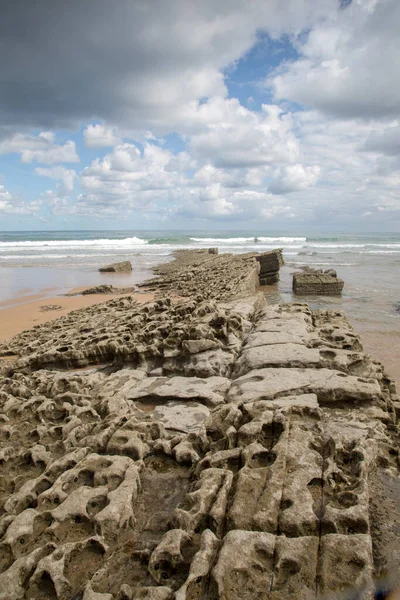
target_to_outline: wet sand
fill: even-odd
[[[400,338],[392,333],[364,331],[353,319],[353,324],[358,334],[360,335],[362,344],[365,352],[382,362],[388,375],[400,384]]]
[[[131,294],[96,294],[73,296],[49,296],[47,288],[41,293],[26,295],[13,298],[6,301],[7,308],[2,308],[0,303],[0,340],[1,342],[9,339],[18,333],[39,324],[51,321],[66,315],[71,311],[107,301],[114,298],[120,298]],[[142,303],[152,301],[154,297],[154,293],[139,293],[133,293],[138,303]],[[78,288],[74,288],[68,293],[79,293],[88,286],[83,286]],[[62,307],[57,309],[45,308],[52,306]]]

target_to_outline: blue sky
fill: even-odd
[[[0,52],[10,58],[0,65],[0,229],[203,229],[231,229],[256,226],[271,230],[400,231],[400,39],[400,6],[396,0],[310,0],[230,1],[155,0],[148,4],[123,0],[113,5],[103,0],[50,4],[50,0],[26,1],[12,4],[0,24]]]

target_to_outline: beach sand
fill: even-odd
[[[118,298],[132,294],[97,294],[70,296],[60,295],[49,296],[49,289],[47,288],[40,293],[25,295],[17,297],[7,300],[5,309],[0,306],[0,342],[5,341],[17,334],[36,325],[54,320],[65,315],[74,310],[90,306],[110,300],[114,298]],[[133,293],[138,303],[142,303],[152,301],[154,297],[153,293],[140,293]],[[87,288],[87,286],[80,287],[71,289],[69,293],[78,293]],[[52,305],[61,308],[51,309]]]

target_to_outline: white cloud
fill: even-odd
[[[87,167],[83,171],[80,178],[80,183],[84,191],[78,198],[75,210],[77,214],[116,215],[123,211],[138,209],[144,212],[151,212],[158,211],[157,203],[168,199],[168,192],[174,188],[187,184],[185,169],[190,167],[191,161],[186,152],[174,156],[171,152],[151,143],[145,143],[142,154],[136,145],[131,143],[125,143],[117,146],[109,153],[101,159],[96,159]]]
[[[2,185],[0,185],[0,214],[7,215],[33,215],[39,210],[41,205],[41,201],[39,200],[28,203],[26,203],[21,199],[17,197],[12,194]]]
[[[83,133],[84,141],[86,146],[92,148],[99,148],[116,146],[122,142],[121,138],[116,134],[116,128],[100,124],[96,124],[94,125],[88,125]]]
[[[287,219],[311,226],[325,221],[339,228],[341,224],[357,222],[361,215],[391,219],[400,209],[400,43],[398,33],[400,4],[392,0],[355,0],[341,10],[339,0],[253,0],[230,0],[195,2],[191,0],[155,0],[151,3],[122,1],[99,12],[97,0],[87,0],[84,10],[77,2],[74,12],[58,2],[55,10],[67,15],[73,27],[67,30],[57,18],[54,27],[46,29],[39,44],[29,28],[22,52],[0,66],[4,81],[7,73],[19,72],[20,81],[6,89],[0,117],[17,131],[28,131],[28,127],[83,126],[83,140],[88,148],[107,149],[79,174],[56,163],[79,162],[74,141],[57,143],[55,134],[46,130],[38,135],[9,134],[0,141],[0,154],[19,153],[22,161],[44,163],[34,171],[58,183],[43,196],[54,213],[111,217],[140,213],[175,222],[177,215],[192,220],[215,220],[240,223],[247,221],[284,223]],[[259,31],[267,31],[275,40],[283,34],[281,56],[285,59],[290,40],[300,53],[278,67],[266,82],[275,93],[275,104],[255,82],[242,81],[240,71],[235,88],[246,106],[228,95],[227,72],[231,83],[235,78],[234,63],[251,48]],[[69,31],[80,32],[72,53],[63,52],[71,40]],[[37,8],[27,2],[23,18],[28,21],[44,4]],[[277,57],[271,54],[266,57],[265,73]],[[82,192],[77,198],[71,194],[77,179]],[[44,71],[48,82],[40,86],[31,83],[40,80]],[[268,103],[258,110],[260,98],[269,98]],[[266,48],[274,48],[269,38]],[[91,61],[78,60],[90,55]]]
[[[397,0],[376,0],[372,1],[353,1],[346,10],[339,11],[314,26],[303,44],[299,44],[300,58],[284,66],[279,74],[266,83],[273,85],[276,97],[280,99],[285,98],[343,118],[392,118],[400,115],[400,38],[399,34],[400,4]]]
[[[299,163],[294,165],[290,165],[280,170],[272,180],[268,188],[271,193],[276,194],[283,194],[306,189],[311,186],[316,184],[320,171],[319,166],[313,166],[305,167]]]
[[[62,182],[65,191],[65,195],[72,192],[74,188],[74,182],[77,176],[76,172],[74,170],[68,169],[62,166],[58,166],[49,168],[38,167],[34,170],[38,175],[48,177]]]
[[[292,126],[290,114],[285,114],[279,107],[270,105],[263,105],[262,112],[258,113],[244,108],[237,99],[225,100],[221,98],[214,98],[208,103],[203,105],[202,109],[207,123],[206,131],[193,135],[190,142],[190,150],[196,158],[212,162],[216,167],[229,168],[252,167],[290,163],[294,162],[298,157],[299,151],[297,139],[291,130]]]
[[[35,136],[16,133],[10,137],[0,141],[0,154],[19,153],[21,157],[21,162],[28,163],[35,161],[46,164],[50,164],[68,162],[79,162],[79,158],[77,154],[75,142],[70,140],[61,145],[54,144],[55,137],[53,132],[42,132]]]
[[[204,188],[192,188],[188,190],[177,190],[174,195],[176,202],[173,210],[174,214],[187,218],[206,221],[212,221],[216,220],[236,222],[242,222],[256,220],[259,224],[265,221],[271,221],[283,214],[291,212],[291,207],[283,204],[282,198],[274,196],[264,191],[244,188],[240,190],[225,187],[219,183],[213,183]]]

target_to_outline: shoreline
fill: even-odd
[[[31,295],[29,300],[24,300],[24,296],[15,298],[7,303],[6,307],[0,309],[0,342],[5,342],[14,336],[37,325],[51,322],[60,317],[66,316],[71,312],[78,309],[99,305],[112,299],[122,298],[128,296],[133,296],[139,304],[152,301],[154,297],[154,293],[137,291],[124,294],[97,294],[70,296],[66,295],[49,296],[44,293]],[[68,294],[80,292],[88,288],[86,286],[79,286],[81,287],[71,289]],[[51,309],[45,309],[52,306],[58,306],[61,308]],[[120,286],[114,286],[118,289]]]
[[[62,294],[53,293],[61,290],[60,286],[52,286],[39,289],[31,287],[22,289],[18,296],[0,302],[0,342],[4,342],[25,330],[41,324],[53,321],[75,310],[100,304],[109,300],[132,294],[94,294],[83,296],[70,296],[69,294],[78,293],[93,285],[80,285],[68,289],[64,288]],[[203,251],[179,250],[173,252],[171,261],[158,263],[150,270],[128,274],[114,273],[100,274],[96,272],[90,272],[95,284],[108,283],[119,289],[132,285],[138,289],[133,293],[138,303],[150,302],[154,299],[158,285],[153,286],[152,282],[162,275],[191,264],[191,255],[200,252],[200,264],[204,261]],[[355,314],[349,314],[348,307],[340,306],[360,336],[365,351],[383,363],[388,374],[396,383],[400,382],[400,340],[397,348],[394,342],[397,336],[391,332],[375,329],[371,323],[366,324]],[[291,295],[290,286],[291,279],[288,275],[288,267],[284,267],[282,271],[284,275],[280,282],[258,288],[266,297],[268,305],[283,302],[295,302],[297,297],[287,298]],[[332,301],[331,298],[302,297],[301,301],[314,305],[317,301]],[[41,306],[58,305],[62,309],[54,310],[42,310]],[[328,310],[336,308],[333,304],[325,306]],[[150,291],[143,291],[148,287]]]

